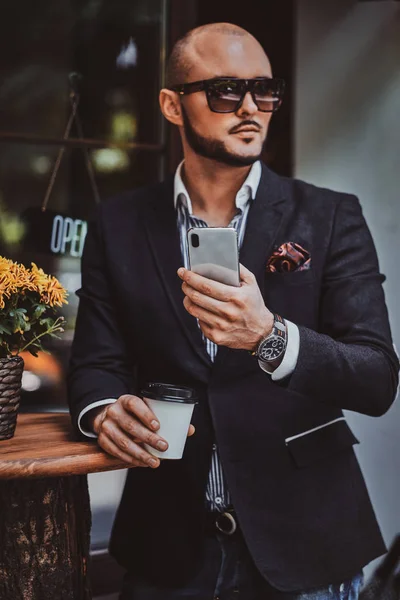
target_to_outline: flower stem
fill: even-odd
[[[53,324],[50,328],[40,334],[36,336],[26,344],[23,348],[18,350],[17,355],[25,350],[36,341],[48,334],[59,330],[60,326],[63,321],[63,317],[59,317]]]

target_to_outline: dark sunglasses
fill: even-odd
[[[285,87],[285,83],[283,79],[262,77],[251,79],[240,79],[225,77],[221,77],[178,85],[168,88],[182,95],[185,95],[201,91],[205,91],[210,110],[217,113],[227,113],[236,112],[241,106],[247,92],[250,92],[252,98],[258,109],[262,112],[276,112],[281,106]]]

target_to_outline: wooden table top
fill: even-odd
[[[74,439],[70,416],[68,413],[38,413],[26,414],[22,413],[18,415],[17,425],[14,437],[10,440],[0,441],[0,479],[32,478],[57,477],[92,473],[127,468],[127,464],[107,454],[99,447],[94,439],[87,442]]]

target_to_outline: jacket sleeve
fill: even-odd
[[[134,383],[133,378],[134,365],[121,334],[122,326],[118,323],[117,310],[113,299],[111,278],[108,269],[102,234],[101,207],[94,222],[89,225],[82,260],[82,282],[81,289],[77,291],[79,305],[67,381],[68,385],[68,397],[72,419],[75,427],[78,432],[78,417],[85,408],[94,403],[107,398],[117,398],[126,393],[132,393]]]
[[[359,201],[353,196],[344,196],[338,205],[322,280],[322,291],[320,299],[318,333],[300,325],[300,347],[297,365],[292,375],[282,384],[292,391],[323,403],[372,416],[380,416],[389,409],[397,393],[399,362],[392,340],[382,284],[386,277],[380,274],[376,251],[370,232],[364,219]]]

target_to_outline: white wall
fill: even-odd
[[[400,348],[400,138],[400,3],[393,1],[360,2],[348,0],[298,0],[296,61],[295,176],[324,187],[357,194],[362,204],[365,216],[372,232],[379,256],[381,271],[387,275],[385,290],[395,344]],[[400,532],[400,403],[399,399],[386,415],[378,419],[347,413],[349,423],[361,442],[357,452],[386,542],[390,544],[395,534]],[[376,566],[374,562],[365,572],[367,577]]]

